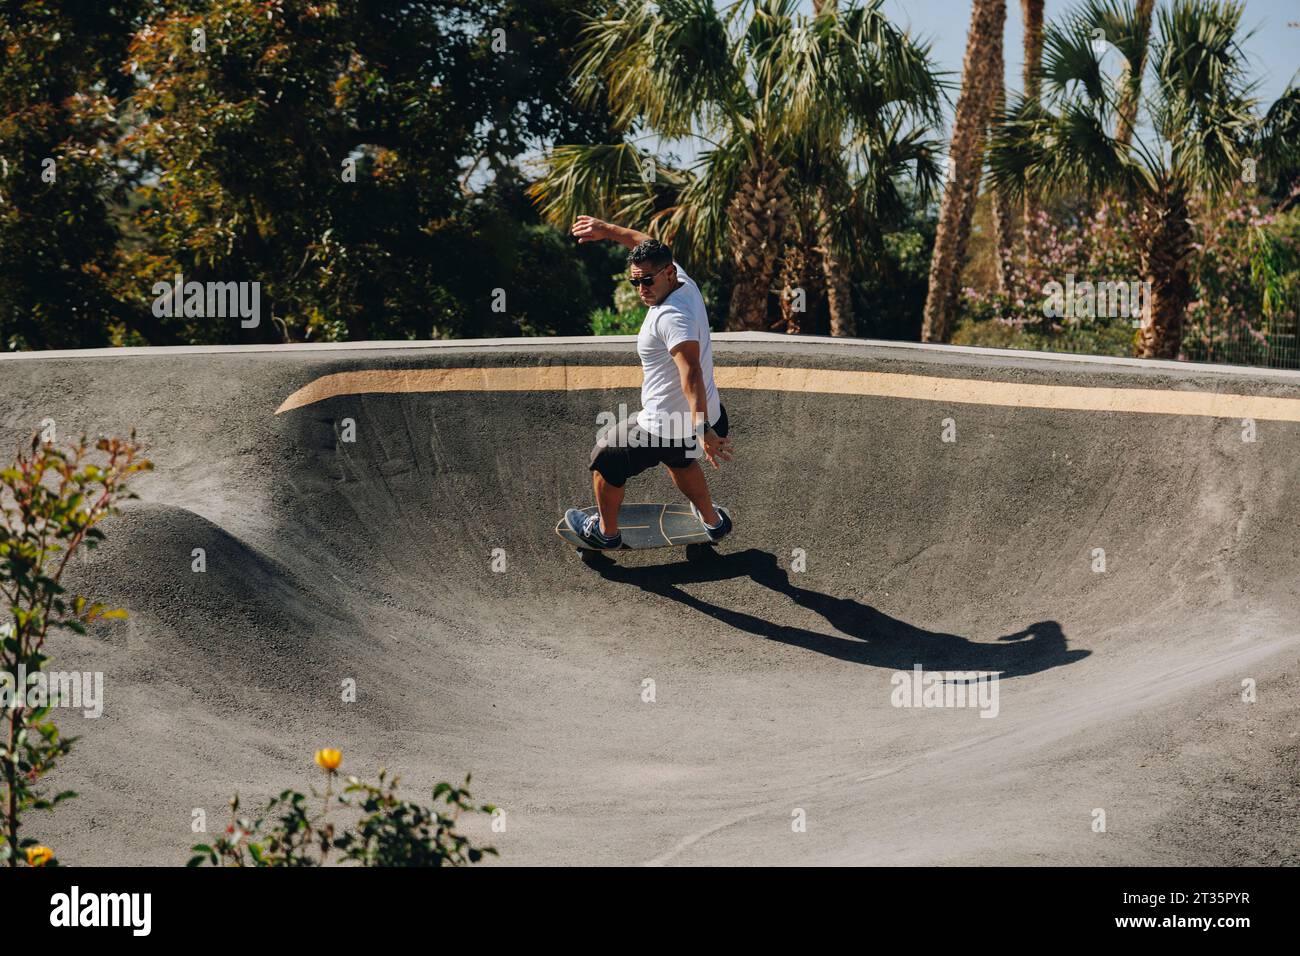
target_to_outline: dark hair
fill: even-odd
[[[651,238],[640,243],[631,250],[627,257],[627,263],[629,267],[635,264],[648,264],[653,267],[664,267],[672,261],[672,254],[670,248],[662,243],[657,239]]]

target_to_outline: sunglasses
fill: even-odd
[[[653,283],[658,276],[660,274],[668,268],[667,264],[651,276],[633,277],[628,279],[629,283],[635,288],[645,285],[649,285]]]

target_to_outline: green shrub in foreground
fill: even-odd
[[[69,751],[75,739],[62,736],[50,715],[58,701],[37,679],[48,660],[44,644],[52,626],[83,634],[94,620],[126,617],[124,610],[110,610],[79,595],[67,600],[61,580],[72,556],[82,547],[93,550],[105,535],[97,525],[117,510],[121,501],[137,497],[126,488],[131,475],[151,468],[132,432],[129,440],[102,437],[93,448],[104,456],[103,464],[92,463],[87,438],[65,450],[34,435],[28,453],[19,455],[13,465],[0,471],[0,736],[0,823],[3,829],[0,863],[15,867],[24,859],[29,866],[59,865],[53,850],[19,834],[25,815],[30,810],[52,810],[57,804],[76,795],[72,790],[47,796],[39,783]]]
[[[346,777],[342,791],[336,794],[333,789],[341,759],[339,751],[329,748],[317,752],[315,759],[327,776],[324,794],[312,793],[320,802],[320,809],[313,813],[304,794],[288,789],[269,801],[261,815],[252,818],[239,816],[239,797],[230,800],[232,819],[223,836],[212,844],[195,844],[188,866],[214,865],[268,867],[321,866],[331,857],[362,866],[458,866],[480,862],[487,855],[498,855],[493,847],[477,847],[455,829],[462,812],[494,813],[492,805],[473,806],[468,788],[470,776],[460,788],[441,782],[432,789],[433,808],[401,800],[396,794],[399,778],[380,771],[377,785],[362,782],[355,776]],[[339,827],[330,819],[331,809],[346,807],[361,811],[362,816],[352,827]]]

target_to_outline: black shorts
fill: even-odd
[[[622,487],[629,478],[659,464],[664,464],[671,468],[685,468],[703,457],[703,447],[697,449],[694,437],[669,443],[659,439],[657,444],[651,444],[652,438],[648,432],[641,428],[634,416],[617,425],[611,426],[601,433],[590,455],[589,470],[597,471],[612,485]],[[727,437],[729,425],[726,409],[722,405],[718,421],[712,424],[713,431],[721,437]],[[627,438],[626,442],[620,442],[619,437],[624,428]]]

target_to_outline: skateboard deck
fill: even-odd
[[[680,546],[703,545],[711,548],[714,544],[699,518],[694,515],[688,505],[682,503],[670,504],[623,504],[619,514],[619,528],[623,541],[622,547],[614,550],[640,550]],[[557,535],[582,552],[593,553],[611,553],[588,548],[562,516],[555,529]],[[593,506],[581,509],[586,514],[596,513],[597,508]]]

